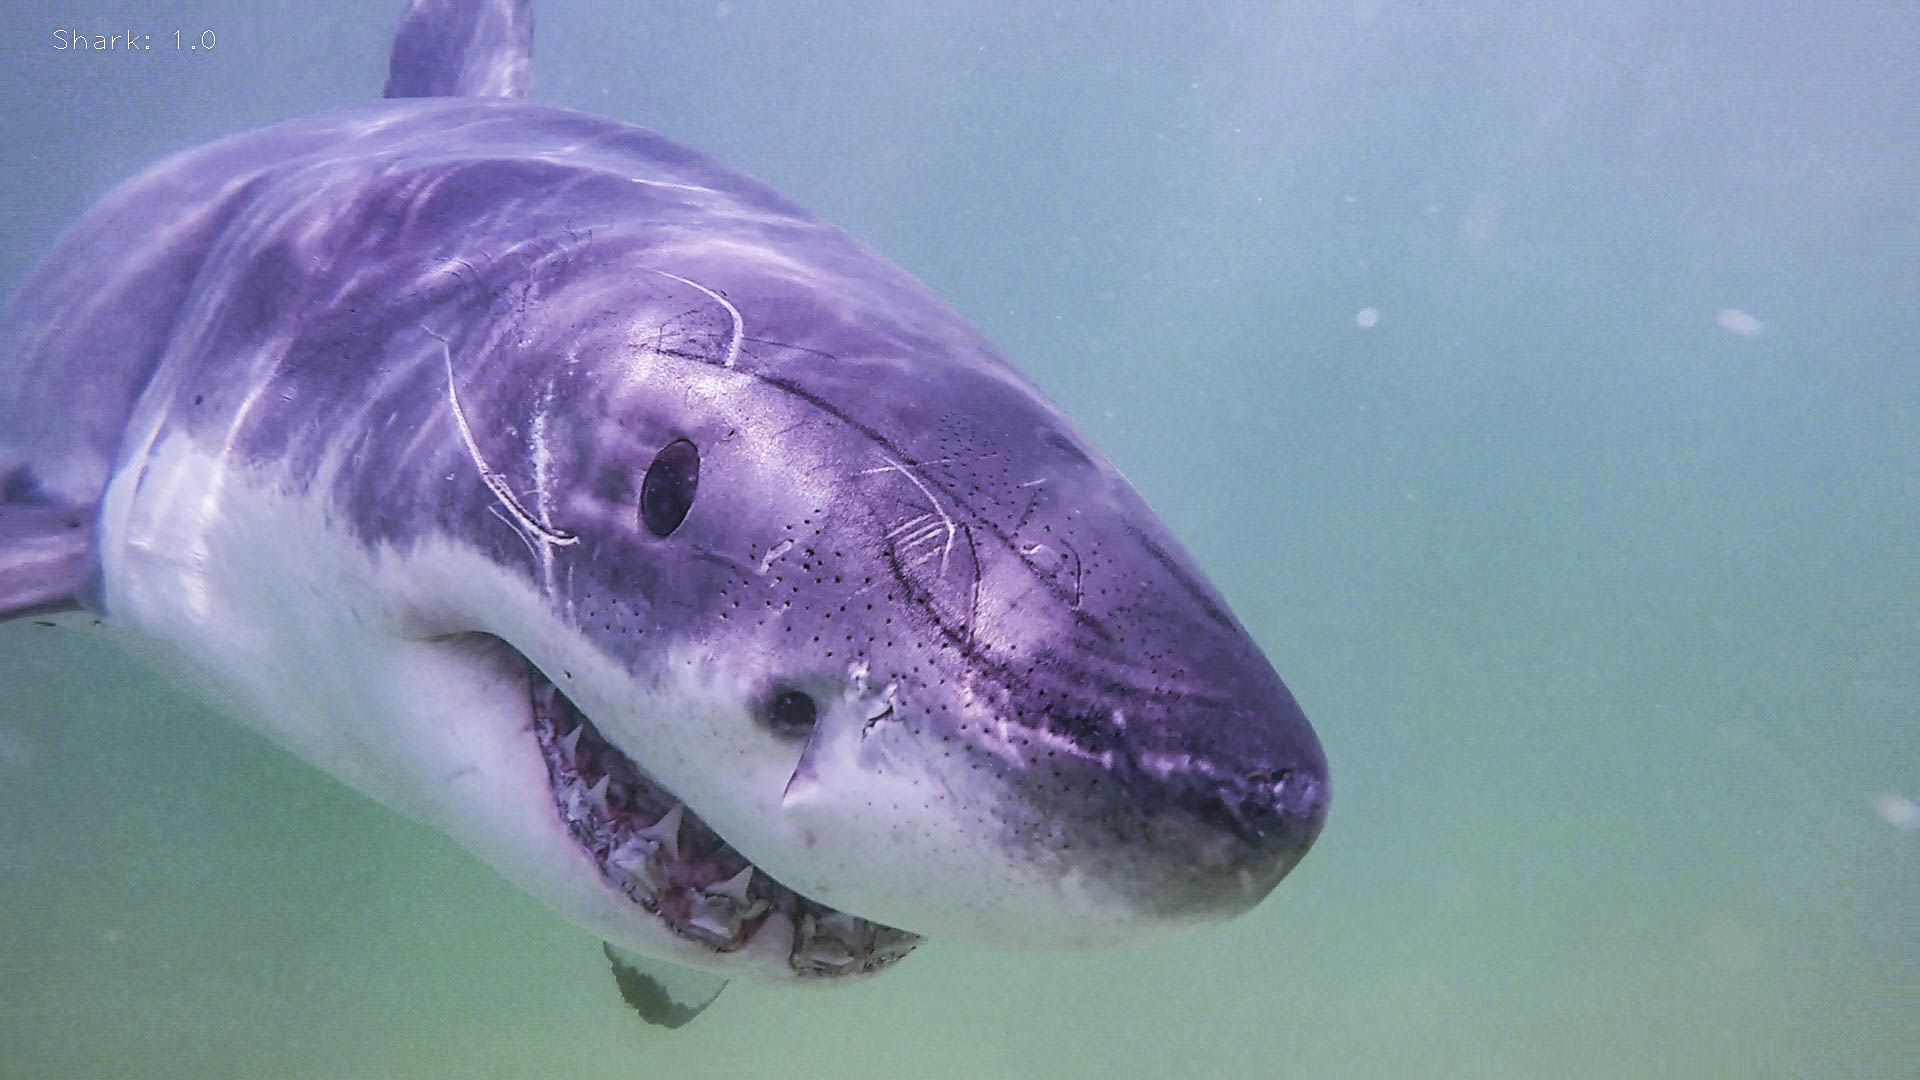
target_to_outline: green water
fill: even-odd
[[[1097,955],[1007,956],[935,941],[889,975],[848,989],[796,991],[737,984],[687,1030],[648,1030],[618,1002],[597,947],[450,846],[201,709],[101,641],[26,624],[0,628],[0,1077],[1913,1077],[1920,1074],[1920,838],[1875,811],[1878,796],[1920,797],[1920,78],[1920,16],[1911,5],[1581,3],[1553,7],[1365,2],[1275,11],[1268,5],[548,4],[540,17],[536,96],[649,124],[767,179],[921,274],[996,339],[1131,476],[1212,574],[1317,722],[1337,792],[1327,832],[1300,869],[1253,915],[1179,942]],[[0,54],[19,77],[0,109],[0,284],[9,287],[88,199],[153,157],[233,130],[369,96],[379,84],[392,4],[153,4],[152,32],[212,27],[214,54],[76,58],[51,52],[52,29],[128,21],[41,0],[0,13]]]

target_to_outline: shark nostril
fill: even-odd
[[[1237,837],[1241,841],[1258,849],[1274,849],[1294,846],[1302,835],[1317,831],[1317,820],[1324,814],[1325,786],[1306,769],[1268,766],[1227,773],[1205,784],[1188,804],[1200,819]]]

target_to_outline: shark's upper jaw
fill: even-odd
[[[537,668],[530,665],[531,714],[561,823],[594,862],[604,880],[685,940],[722,953],[738,951],[770,931],[792,935],[787,964],[798,978],[829,978],[867,973],[894,963],[918,946],[919,936],[839,911],[795,893],[750,863],[675,796],[604,739],[588,719]]]

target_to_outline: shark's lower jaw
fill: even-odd
[[[583,714],[530,664],[533,724],[547,767],[558,815],[576,841],[592,857],[604,879],[684,939],[724,953],[738,950],[781,921],[793,931],[788,963],[796,977],[828,978],[872,972],[900,959],[919,945],[920,936],[859,918],[803,897],[754,867],[671,793],[645,775],[632,760],[610,745]]]

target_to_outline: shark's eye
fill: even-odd
[[[646,528],[656,536],[664,538],[676,530],[686,517],[696,493],[699,475],[699,457],[697,449],[692,442],[682,439],[668,444],[654,458],[643,479],[640,495],[640,517]]]
[[[784,736],[797,736],[807,734],[814,726],[817,719],[817,706],[812,697],[797,689],[787,688],[778,690],[768,699],[764,714],[765,722],[775,733]]]

